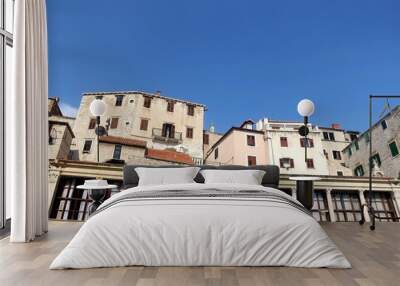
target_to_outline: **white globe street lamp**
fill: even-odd
[[[106,109],[106,105],[105,104],[102,100],[98,99],[95,99],[90,105],[90,110],[93,116],[99,117],[99,116],[103,115]]]
[[[297,109],[299,114],[304,117],[308,117],[312,115],[314,112],[315,108],[314,104],[311,100],[307,99],[302,99],[298,104]]]
[[[100,116],[102,116],[105,112],[106,108],[106,104],[101,100],[99,99],[95,99],[90,105],[90,111],[94,117],[95,115],[96,117],[96,121],[97,127],[95,131],[95,132],[97,136],[97,161],[99,164],[99,143],[100,123]]]
[[[314,103],[311,100],[307,99],[303,99],[298,103],[297,108],[299,114],[304,117],[304,124],[303,126],[299,128],[299,134],[304,137],[305,158],[306,163],[307,161],[307,152],[308,142],[307,135],[309,134],[309,130],[307,126],[308,124],[308,118],[314,113],[315,107]]]

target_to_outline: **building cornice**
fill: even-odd
[[[206,110],[206,105],[189,101],[170,97],[163,96],[158,93],[152,93],[141,91],[112,91],[108,92],[86,92],[81,95],[84,96],[92,96],[113,95],[117,95],[136,94],[140,94],[144,96],[153,97],[164,99],[166,100],[180,102],[191,105],[202,107]]]

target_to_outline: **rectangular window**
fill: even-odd
[[[294,160],[290,158],[281,158],[280,161],[280,167],[283,168],[294,168]]]
[[[389,192],[372,192],[372,205],[376,214],[381,217],[392,218],[396,217],[396,213],[391,193]],[[366,191],[364,194],[366,200],[369,204],[369,193]],[[393,219],[389,220],[385,219],[377,219],[380,221],[399,221],[395,219]]]
[[[333,151],[333,158],[336,160],[341,160],[341,152],[339,151]]]
[[[343,176],[344,175],[342,171],[337,171],[337,176]]]
[[[253,166],[257,165],[256,161],[256,157],[254,156],[248,156],[248,166]]]
[[[119,119],[118,117],[114,117],[111,119],[111,123],[110,128],[112,129],[116,129],[118,126]]]
[[[383,130],[387,129],[387,124],[386,120],[382,120],[381,123],[382,128]]]
[[[209,134],[203,134],[203,144],[205,145],[209,145]]]
[[[359,150],[359,145],[358,141],[354,141],[355,149],[358,150]]]
[[[307,159],[306,163],[307,167],[307,168],[312,169],[314,169],[314,163],[313,159]]]
[[[352,151],[351,146],[349,146],[348,150],[348,154],[350,158],[352,155]]]
[[[286,137],[280,137],[280,143],[281,147],[288,147],[288,138]]]
[[[120,160],[121,157],[122,145],[118,144],[116,144],[114,148],[113,159]]]
[[[147,131],[148,129],[148,124],[149,120],[147,119],[141,119],[140,128],[140,130]]]
[[[162,132],[162,137],[169,138],[175,138],[175,126],[172,124],[168,123],[164,123],[163,125]]]
[[[167,104],[167,111],[170,112],[174,112],[174,108],[175,102],[173,101],[168,101]]]
[[[96,125],[96,119],[95,118],[91,118],[89,124],[88,129],[94,129]]]
[[[143,106],[146,108],[150,108],[151,106],[151,97],[145,96],[144,97],[144,102]]]
[[[116,99],[115,106],[122,106],[124,96],[122,95],[116,95]]]
[[[307,146],[308,148],[312,148],[314,147],[314,143],[313,139],[307,138],[300,138],[300,143],[301,147],[303,147],[304,148],[307,141]]]
[[[53,219],[64,220],[73,220],[82,221],[86,220],[89,216],[89,207],[93,199],[90,198],[88,190],[80,189],[75,188],[79,185],[83,185],[84,181],[92,178],[76,177],[66,177],[62,176],[64,177],[60,177],[59,182],[55,191],[52,206],[51,204],[49,217]],[[114,184],[118,186],[117,188],[120,188],[122,181],[107,180],[110,184]],[[109,198],[111,194],[111,189],[110,192],[106,192],[105,199]]]
[[[50,214],[50,218],[54,219],[63,220],[72,220],[83,221],[87,219],[88,217],[89,206],[92,201],[89,195],[88,190],[78,189],[76,187],[83,184],[86,178],[73,178],[63,177],[59,179],[58,187],[55,192],[54,200],[52,205]]]
[[[251,135],[247,135],[247,145],[250,146],[255,146],[255,136]]]
[[[375,154],[371,157],[372,161],[372,166],[376,165],[374,164],[376,163],[379,168],[381,165],[381,161],[379,153],[377,153]]]
[[[357,134],[350,134],[351,141],[353,141],[357,139],[358,139],[358,138]]]
[[[186,132],[186,137],[189,138],[193,138],[193,128],[189,127],[187,127]]]
[[[331,221],[329,213],[329,210],[327,200],[326,192],[323,190],[314,190],[313,195],[313,199],[314,203],[313,204],[312,211],[314,218],[318,221],[322,221],[327,222]]]
[[[217,147],[214,152],[214,159],[218,159],[219,155],[219,152]]]
[[[92,140],[85,140],[83,149],[83,153],[89,153],[91,149],[92,144]]]
[[[359,221],[361,218],[361,205],[359,197],[359,192],[349,191],[332,191],[331,196],[332,194],[332,201],[334,210],[336,217],[336,221],[341,222],[350,222]]]
[[[323,132],[323,136],[324,140],[335,141],[335,136],[333,132]]]
[[[195,106],[193,105],[188,104],[187,107],[187,115],[192,116],[194,116],[194,112]]]
[[[397,157],[395,156],[399,155],[399,151],[397,145],[395,141],[394,141],[390,143],[389,142],[389,147],[392,157]]]
[[[356,177],[357,176],[364,176],[365,173],[364,172],[363,166],[361,165],[360,165],[356,167],[354,171]]]

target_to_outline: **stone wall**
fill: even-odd
[[[174,112],[167,112],[167,104],[170,99],[152,94],[148,94],[151,98],[151,104],[150,108],[143,107],[146,94],[139,92],[117,93],[83,94],[74,128],[76,150],[78,150],[80,160],[91,161],[95,161],[96,157],[92,154],[85,154],[82,152],[85,140],[93,140],[93,144],[96,137],[94,129],[88,129],[90,121],[93,117],[89,109],[91,102],[100,96],[106,104],[106,112],[101,118],[101,124],[107,128],[108,135],[141,140],[147,142],[147,147],[150,148],[160,149],[173,148],[180,152],[184,152],[195,158],[203,158],[203,134],[204,106],[200,105],[195,105],[194,112],[194,116],[187,115],[187,111],[189,102],[179,100],[175,100],[174,108]],[[183,134],[181,142],[166,142],[154,140],[153,133],[155,129],[161,129],[164,123],[173,123],[175,126],[175,132]],[[147,130],[140,130],[140,124],[142,119],[149,119]],[[186,138],[186,130],[187,126],[193,128],[193,138]],[[123,95],[122,106],[116,106],[116,95]],[[118,123],[117,128],[111,128],[111,122],[112,118],[118,118]]]
[[[400,174],[400,155],[393,157],[390,151],[389,143],[396,142],[397,147],[400,151],[400,106],[397,106],[393,111],[377,122],[372,129],[372,137],[373,155],[378,154],[382,164],[380,168],[387,177],[399,178]],[[347,166],[353,171],[359,166],[362,166],[364,171],[364,176],[369,176],[369,132],[365,131],[360,137],[344,150],[346,162]],[[384,119],[386,122],[387,128],[383,129],[382,122]],[[351,156],[349,150],[351,148]]]

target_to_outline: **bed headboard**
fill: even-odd
[[[253,169],[262,170],[266,172],[264,176],[262,181],[262,185],[267,187],[278,188],[279,182],[280,170],[278,166],[274,165],[266,165],[248,166],[230,165],[218,166],[203,165],[199,166],[203,171],[203,169],[210,169],[233,170],[244,170]],[[123,171],[123,188],[125,189],[138,186],[139,178],[134,168],[140,167],[155,168],[180,168],[188,166],[174,165],[161,165],[157,166],[139,165],[125,165]],[[204,183],[204,177],[199,173],[194,180],[198,183]]]

